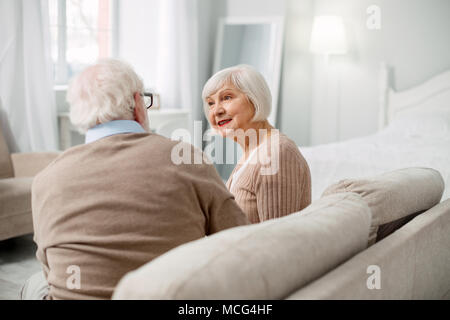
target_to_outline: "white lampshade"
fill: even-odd
[[[329,55],[330,54],[345,54],[347,51],[347,42],[344,24],[342,18],[338,16],[315,16],[311,35],[310,50],[314,53]]]

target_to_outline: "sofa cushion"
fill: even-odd
[[[393,232],[395,228],[391,228],[385,224],[392,223],[399,227],[410,220],[419,213],[429,209],[439,203],[444,190],[444,182],[440,173],[434,169],[426,168],[407,168],[397,170],[366,179],[349,179],[343,180],[327,188],[324,192],[322,196],[328,196],[332,194],[343,192],[352,192],[360,194],[368,204],[372,212],[372,216],[371,231],[369,237],[369,244],[376,243],[378,228],[383,225],[383,229]]]
[[[14,177],[20,177],[18,178],[29,177],[34,177],[61,154],[57,152],[31,152],[29,153],[12,153],[10,156],[14,171]]]
[[[358,254],[322,277],[302,288],[286,299],[368,299],[372,300],[383,299],[450,299],[450,199],[447,199],[417,217],[389,237]],[[375,270],[370,271],[369,267],[378,267],[379,289],[369,289],[368,283],[374,284],[373,277]]]
[[[342,193],[319,199],[300,212],[258,224],[237,227],[179,246],[136,270],[125,275],[116,288],[113,299],[281,299],[297,289],[319,277],[362,250],[366,248],[371,218],[370,209],[358,194],[351,193]]]
[[[31,212],[27,212],[22,214],[14,214],[16,215],[6,217],[0,216],[0,241],[5,240],[11,238],[33,233],[33,223],[32,216]]]
[[[18,215],[26,213],[31,213],[31,186],[33,178],[11,178],[7,179],[0,179],[0,217],[3,218],[15,215]]]
[[[4,138],[3,135],[1,127],[0,128],[0,179],[9,178],[10,178],[14,176],[13,168],[12,164],[8,147]]]

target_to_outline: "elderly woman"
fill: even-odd
[[[202,95],[206,115],[212,127],[224,137],[232,139],[238,143],[243,151],[243,155],[234,169],[227,183],[228,189],[233,193],[238,204],[246,214],[250,222],[255,223],[284,216],[301,210],[311,203],[311,180],[309,167],[296,144],[285,135],[276,130],[267,120],[271,110],[271,94],[267,84],[262,75],[253,68],[247,65],[240,65],[220,71],[210,78],[204,87]]]

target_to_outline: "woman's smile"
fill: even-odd
[[[223,120],[222,120],[218,122],[217,122],[220,127],[222,127],[226,125],[232,121],[232,119],[225,119]]]

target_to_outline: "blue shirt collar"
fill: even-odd
[[[85,143],[90,143],[106,137],[119,134],[130,133],[147,133],[138,122],[130,120],[115,120],[102,124],[98,125],[90,129],[86,132]]]

